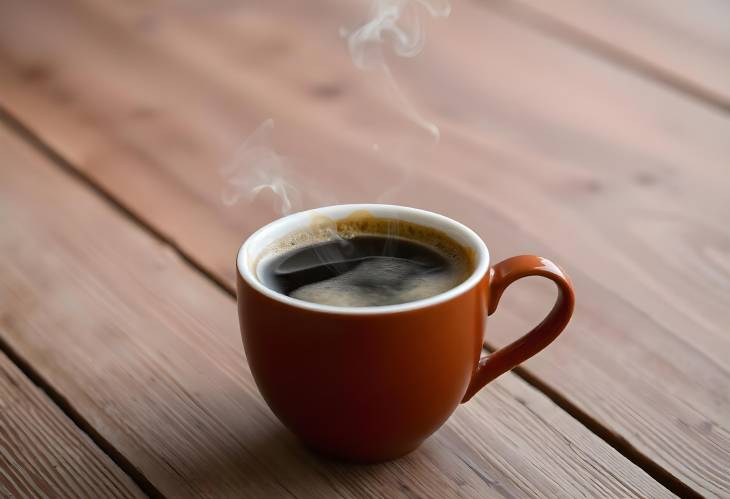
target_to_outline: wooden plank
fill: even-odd
[[[525,382],[509,373],[462,408],[421,449],[405,458],[384,465],[356,466],[328,461],[306,452],[270,413],[257,392],[243,355],[233,299],[175,256],[169,249],[1,128],[4,169],[0,170],[0,244],[4,257],[0,261],[0,299],[5,317],[15,325],[3,330],[3,338],[47,380],[89,424],[124,456],[162,493],[169,496],[306,497],[490,497],[541,496],[664,497],[669,492]]]
[[[0,496],[8,497],[146,497],[142,492],[120,468],[63,414],[61,410],[26,377],[4,354],[0,351]],[[0,336],[5,336],[10,328],[15,327],[6,313],[6,301],[0,308]],[[4,147],[0,147],[0,158],[4,159]]]
[[[495,261],[517,253],[536,252],[555,259],[568,267],[578,290],[578,310],[569,330],[548,352],[528,362],[526,367],[615,438],[697,490],[711,495],[727,492],[730,484],[718,471],[729,467],[730,401],[722,388],[730,383],[727,292],[728,271],[721,258],[728,244],[727,159],[730,155],[730,121],[724,116],[634,75],[497,16],[477,4],[459,3],[450,20],[429,25],[430,44],[420,59],[396,71],[406,90],[445,130],[439,147],[426,146],[416,127],[407,128],[372,79],[354,70],[336,34],[339,24],[351,25],[355,15],[346,2],[321,2],[315,10],[294,2],[267,2],[238,9],[222,2],[197,11],[184,4],[70,2],[63,7],[39,0],[32,3],[6,2],[0,21],[0,97],[5,106],[93,180],[147,220],[178,247],[227,283],[233,280],[231,258],[245,234],[276,216],[265,200],[232,209],[223,207],[215,167],[230,155],[238,139],[270,115],[279,120],[275,142],[284,153],[305,157],[307,172],[342,202],[374,200],[392,181],[403,185],[381,199],[436,210],[468,223],[486,237]],[[490,344],[502,344],[539,320],[552,296],[551,288],[527,282],[508,292],[492,320]],[[406,153],[399,155],[387,138],[398,136]],[[419,165],[403,182],[403,162]],[[40,36],[22,36],[34,25]],[[374,152],[373,141],[389,146]]]
[[[563,0],[547,3],[536,0],[518,0],[507,2],[488,2],[489,6],[505,11],[530,24],[548,26],[542,22],[546,19],[560,22],[561,26],[553,24],[554,33],[573,40],[575,33],[586,43],[586,36],[594,41],[588,43],[601,52],[645,71],[707,99],[717,101],[725,110],[730,109],[730,50],[730,5],[722,0],[681,1],[646,0],[639,2],[629,0],[584,2],[579,0]]]

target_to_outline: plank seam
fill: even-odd
[[[171,250],[185,262],[207,278],[217,287],[230,296],[235,298],[236,294],[234,289],[181,248],[177,244],[171,237],[160,231],[140,214],[121,202],[102,185],[97,182],[89,175],[74,166],[66,159],[40,138],[38,134],[15,118],[5,107],[0,106],[0,120],[53,163],[70,176],[93,191],[122,215],[167,248]]]
[[[205,277],[218,288],[234,300],[236,296],[235,290],[183,250],[168,236],[161,232],[143,217],[124,204],[91,177],[73,165],[4,108],[0,105],[0,120],[53,163],[66,173],[92,190],[115,209],[149,235],[172,250],[187,264]],[[522,367],[517,367],[512,372],[531,386],[546,396],[575,420],[649,475],[660,484],[678,496],[690,498],[703,497],[657,463],[634,447],[627,441],[581,409],[556,390]],[[145,492],[154,497],[162,497],[158,490],[125,458],[76,412],[68,401],[47,382],[23,359],[7,344],[0,337],[0,349],[74,421],[78,427],[84,431],[126,472],[130,475]],[[486,349],[494,351],[494,346],[485,342]]]
[[[87,435],[98,448],[103,452],[148,496],[154,498],[160,498],[164,497],[154,485],[128,460],[108,441],[101,435],[73,408],[72,404],[49,383],[0,336],[0,350],[21,372],[27,378],[54,403],[73,424],[82,432]]]
[[[61,393],[56,390],[44,377],[9,344],[0,335],[0,349],[21,372],[25,376],[54,403],[75,426],[89,437],[96,446],[102,450],[123,472],[127,474],[144,493],[153,498],[160,498],[165,497],[146,477],[141,471],[125,457],[86,420]],[[84,181],[82,176],[74,173],[76,171],[66,161],[45,144],[31,131],[7,112],[6,108],[0,107],[0,121],[34,148],[38,150],[54,164],[84,183],[95,191],[99,195],[116,205],[108,196],[98,190],[92,183]],[[123,211],[128,217],[134,215],[130,215]]]
[[[655,461],[632,445],[629,441],[606,426],[571,401],[551,386],[523,367],[519,366],[510,371],[547,397],[554,403],[589,430],[630,461],[649,475],[656,481],[676,495],[683,498],[701,499],[703,496],[697,492]],[[497,346],[484,342],[486,353],[495,351]]]
[[[515,0],[476,0],[495,13],[508,20],[533,29],[571,47],[591,54],[632,72],[641,77],[670,89],[677,93],[690,98],[716,111],[730,114],[730,99],[676,73],[602,39],[560,20],[541,12],[530,6]]]

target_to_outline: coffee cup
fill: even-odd
[[[247,360],[262,397],[280,421],[312,449],[340,458],[363,462],[377,462],[399,457],[415,449],[447,420],[460,403],[465,403],[488,383],[541,351],[563,331],[573,313],[574,299],[572,284],[563,270],[548,259],[530,255],[516,256],[492,265],[486,243],[473,231],[457,221],[435,213],[408,207],[374,204],[332,206],[301,212],[278,219],[255,232],[242,244],[237,257],[237,294],[240,325]],[[308,245],[306,234],[337,235],[338,221],[362,220],[347,227],[375,227],[368,220],[390,220],[445,236],[463,248],[470,260],[467,275],[452,287],[435,295],[406,302],[374,306],[343,306],[302,300],[267,286],[259,271],[270,253],[284,250],[298,240]],[[556,303],[543,321],[516,341],[490,354],[481,355],[488,315],[494,313],[502,293],[513,281],[528,276],[543,276],[555,282],[558,292]]]

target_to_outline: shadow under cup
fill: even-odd
[[[541,349],[559,333],[538,331],[541,339],[528,351],[521,347],[518,355],[508,352],[492,366],[491,359],[487,373],[480,356],[489,300],[489,255],[485,244],[472,230],[446,217],[417,209],[385,205],[340,205],[298,213],[275,221],[256,232],[241,246],[237,261],[238,312],[246,356],[258,388],[271,409],[288,428],[310,446],[327,454],[351,460],[370,462],[392,459],[410,452],[445,422],[459,404],[492,379]],[[429,228],[444,234],[469,251],[473,258],[473,270],[463,282],[443,293],[413,302],[374,307],[337,307],[298,300],[267,288],[256,276],[256,266],[260,257],[273,243],[325,220],[338,220],[353,216],[394,219]],[[556,281],[563,297],[568,288],[553,277],[534,270],[532,263],[528,275],[544,275]],[[513,279],[527,275],[523,264]],[[552,314],[558,309],[565,315],[564,303],[554,308]],[[543,324],[525,336],[529,340]],[[572,292],[570,288],[570,305],[567,318],[572,310]],[[512,281],[503,279],[504,288]],[[562,329],[556,322],[550,327]]]

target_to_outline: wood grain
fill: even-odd
[[[24,376],[8,358],[0,352],[0,497],[146,497],[143,493],[122,470],[61,412],[57,406]],[[7,301],[0,308],[0,336],[5,336],[8,329],[14,327],[7,313]],[[0,155],[5,149],[4,144],[0,148]]]
[[[2,129],[0,135],[5,166],[0,172],[0,246],[4,256],[0,263],[0,301],[8,328],[3,328],[3,338],[101,435],[166,496],[309,497],[494,497],[541,496],[664,497],[670,493],[526,383],[509,373],[458,410],[446,426],[410,456],[384,465],[360,466],[331,462],[308,453],[281,427],[259,397],[244,358],[236,318],[234,300],[188,266],[166,247],[81,185]]]
[[[449,20],[429,24],[429,46],[419,59],[398,65],[395,74],[415,103],[442,126],[444,134],[438,147],[396,112],[376,76],[354,70],[336,32],[340,25],[353,26],[358,14],[347,2],[298,3],[294,2],[254,2],[243,8],[216,1],[198,9],[187,3],[71,2],[5,2],[0,20],[0,101],[77,168],[225,283],[233,281],[232,257],[244,236],[276,215],[265,196],[252,204],[226,208],[220,202],[221,183],[216,170],[249,131],[269,115],[277,119],[276,147],[303,160],[299,169],[318,183],[320,196],[307,200],[314,205],[333,193],[337,202],[385,200],[435,210],[466,222],[485,237],[495,261],[519,253],[540,253],[566,266],[576,285],[578,305],[573,324],[550,350],[526,363],[527,369],[612,435],[695,489],[709,495],[728,494],[730,483],[719,470],[730,468],[730,367],[728,288],[730,269],[723,263],[730,247],[727,160],[730,155],[730,120],[724,115],[577,49],[490,12],[479,3],[460,3]],[[489,344],[503,344],[541,319],[553,297],[551,288],[527,281],[508,291],[490,325]],[[34,25],[38,36],[23,36]]]
[[[536,0],[518,0],[507,2],[487,2],[490,6],[502,9],[530,24],[542,22],[532,14],[537,13],[543,18],[560,22],[561,26],[552,26],[556,33],[563,32],[562,36],[572,39],[576,33],[581,37],[587,36],[594,41],[591,45],[601,53],[610,52],[614,60],[642,67],[644,71],[679,87],[688,87],[689,93],[699,93],[698,97],[717,101],[726,110],[730,109],[730,66],[727,62],[730,58],[730,5],[722,0],[703,0],[695,2],[651,0],[635,2],[629,0],[584,2],[577,0],[563,0],[547,3]]]

